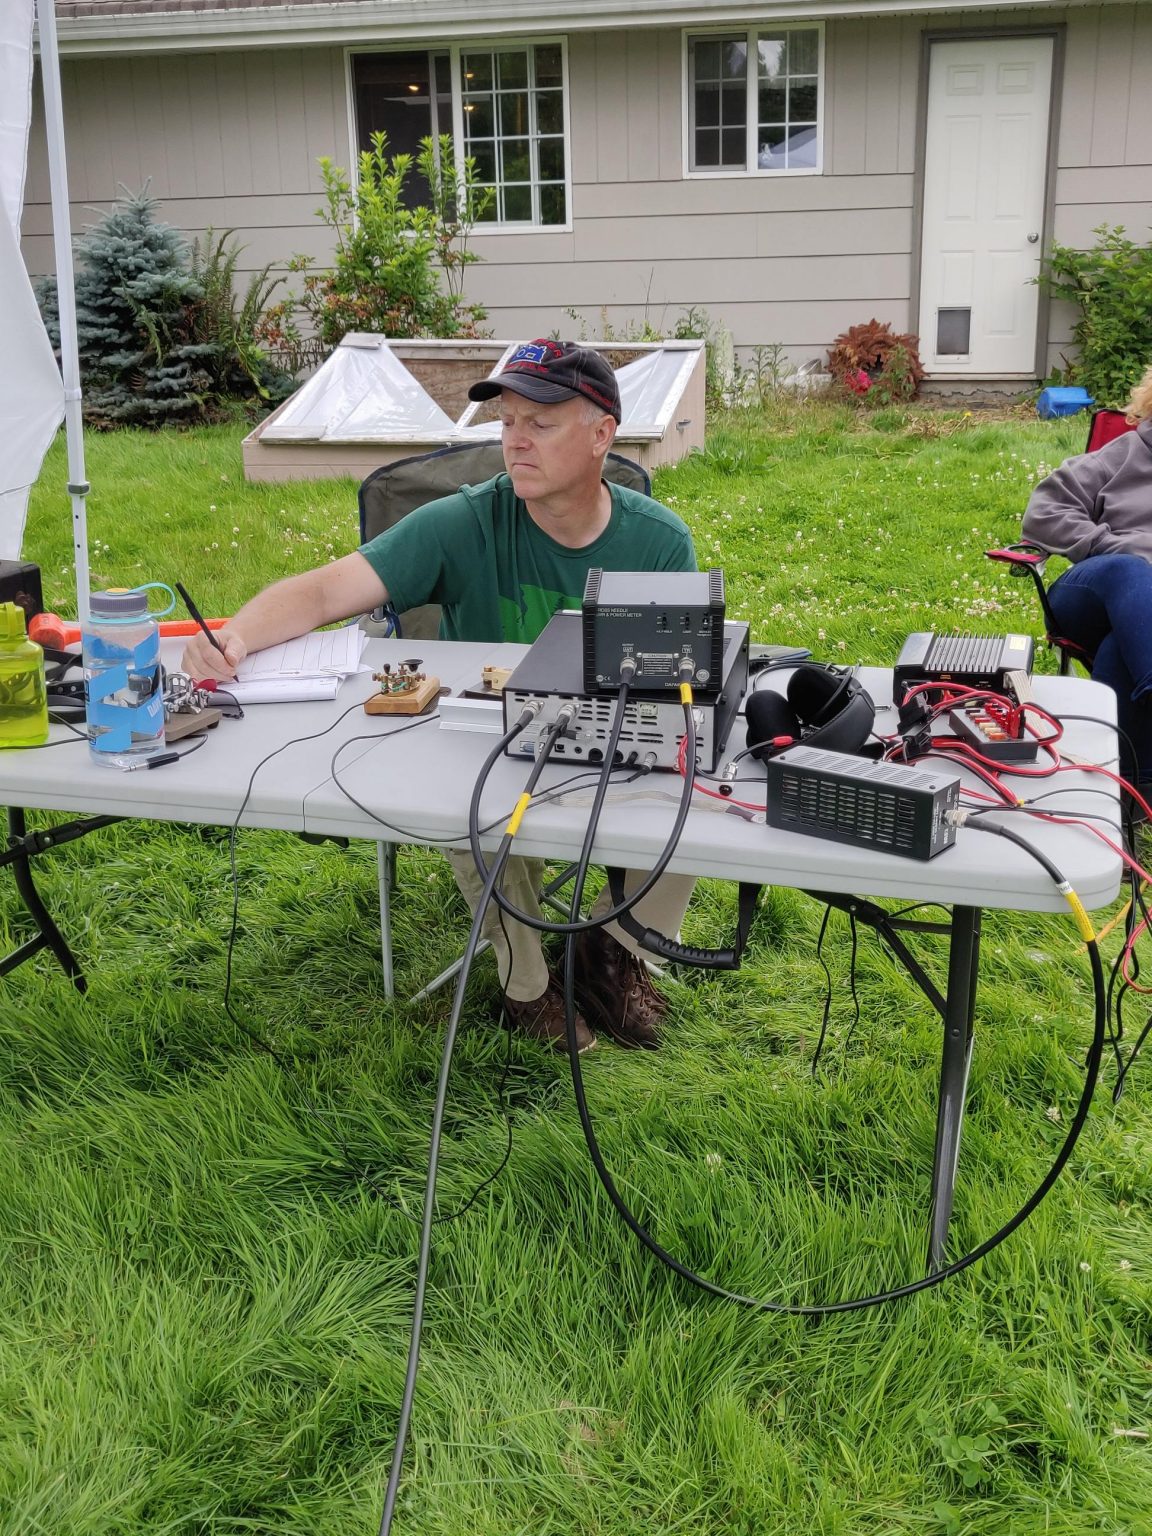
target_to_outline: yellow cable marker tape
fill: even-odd
[[[524,814],[531,802],[532,797],[530,793],[526,792],[521,794],[505,829],[505,836],[515,836],[518,830]]]
[[[1078,895],[1070,886],[1064,894],[1074,916],[1079,932],[1086,943],[1094,941],[1096,937],[1091,920]]]
[[[680,702],[684,705],[691,705],[693,702],[693,696],[691,684],[682,682],[680,685]]]

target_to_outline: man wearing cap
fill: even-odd
[[[675,514],[648,496],[602,480],[602,467],[620,420],[620,396],[613,370],[597,353],[574,344],[543,339],[520,346],[501,372],[470,387],[472,400],[499,399],[505,474],[420,507],[353,554],[267,588],[244,606],[218,635],[223,656],[198,634],[185,649],[184,668],[196,677],[230,678],[246,654],[391,601],[399,611],[434,602],[442,606],[441,636],[450,640],[531,643],[558,609],[579,606],[588,570],[695,570],[696,562],[689,530]],[[577,1034],[582,1050],[592,1047],[598,1027],[624,1045],[654,1047],[666,1006],[625,935],[613,925],[582,934],[577,941]],[[564,1049],[562,989],[546,965],[537,931],[500,916],[492,907],[484,927],[496,953],[507,1012],[517,1029]],[[635,911],[647,927],[673,935],[679,927],[694,884],[689,877],[664,875]],[[514,858],[509,860],[502,888],[518,908],[538,912],[540,861]],[[474,908],[482,886],[468,852],[447,854],[463,893]],[[626,889],[633,890],[644,872],[627,872]],[[597,902],[601,912],[610,906],[606,891]]]

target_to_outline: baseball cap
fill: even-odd
[[[590,400],[620,423],[621,419],[620,395],[615,373],[607,362],[596,352],[571,342],[561,342],[549,339],[537,339],[520,345],[499,374],[473,384],[468,391],[470,400],[479,401],[492,399],[505,389],[529,399],[544,403],[555,403],[581,396]]]

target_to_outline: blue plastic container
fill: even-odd
[[[1094,400],[1082,386],[1054,386],[1043,389],[1038,397],[1036,408],[1039,417],[1046,419],[1069,416],[1089,408],[1094,404]]]
[[[124,770],[165,749],[165,717],[157,615],[148,610],[149,591],[158,587],[172,595],[163,584],[149,583],[137,588],[92,592],[89,597],[89,617],[82,630],[87,730],[92,761]]]

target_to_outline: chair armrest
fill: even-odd
[[[1022,577],[1026,575],[1043,576],[1047,560],[1050,552],[1030,543],[1018,543],[1000,548],[984,551],[987,558],[1000,561],[1009,565],[1014,576]]]

